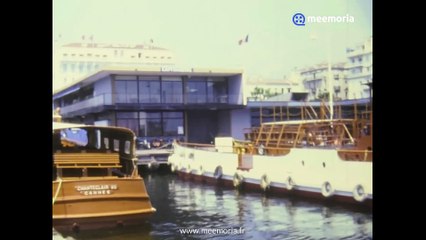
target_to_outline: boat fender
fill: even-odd
[[[214,172],[214,175],[215,179],[221,179],[223,172],[222,173],[222,168],[221,166],[217,166]]]
[[[233,183],[234,187],[239,187],[241,184],[244,178],[243,177],[243,176],[237,173],[235,173],[233,177]]]
[[[263,175],[262,176],[260,182],[260,186],[262,190],[266,191],[266,189],[270,187],[270,182],[267,175],[265,174]]]
[[[264,155],[265,151],[264,150],[264,145],[262,144],[260,144],[258,148],[258,154],[260,155]]]
[[[187,167],[187,172],[190,173],[191,173],[191,165],[189,163]]]
[[[355,200],[359,202],[363,202],[367,197],[367,193],[365,192],[364,188],[361,184],[357,184],[359,185],[356,185],[353,191],[353,196]]]
[[[116,223],[117,228],[120,228],[124,227],[124,222],[120,220],[119,219]]]
[[[200,165],[199,169],[200,175],[204,175],[204,170],[202,165]]]
[[[289,176],[286,181],[286,186],[287,190],[291,190],[293,189],[295,184],[290,176]]]
[[[72,226],[72,231],[75,233],[79,233],[80,231],[80,227],[78,223],[74,222]]]
[[[323,196],[327,198],[332,196],[334,192],[334,190],[331,184],[327,181],[325,182],[324,182],[321,188],[321,192]]]

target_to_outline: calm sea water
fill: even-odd
[[[146,224],[133,227],[126,227],[122,229],[82,232],[65,236],[53,230],[53,239],[189,239],[325,239],[372,239],[372,213],[352,210],[342,206],[331,206],[305,200],[266,196],[261,193],[249,193],[200,183],[196,183],[179,179],[176,175],[160,173],[144,174],[145,182],[153,205],[157,210],[156,214],[149,219]],[[192,235],[180,233],[184,229],[195,231],[209,231],[213,233],[214,229],[218,229],[230,232],[239,233],[240,229],[245,229],[243,234],[204,234]]]

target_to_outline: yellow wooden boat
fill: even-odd
[[[117,127],[93,126],[53,122],[53,166],[52,197],[53,227],[59,231],[63,230],[78,231],[86,229],[117,227],[141,223],[157,210],[152,207],[143,179],[139,176],[136,163],[137,159],[135,155],[135,134],[129,129]]]

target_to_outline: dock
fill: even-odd
[[[136,153],[138,160],[137,165],[147,166],[150,169],[155,169],[164,164],[167,165],[168,163],[168,159],[169,155],[173,153],[173,149],[171,148],[155,148],[153,149],[149,149],[137,150]]]

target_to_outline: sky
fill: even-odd
[[[250,76],[259,76],[280,79],[294,69],[308,66],[327,61],[329,55],[331,62],[346,61],[346,47],[353,47],[366,41],[372,34],[372,0],[204,0],[53,0],[53,39],[62,43],[80,42],[83,36],[93,36],[94,42],[105,43],[120,43],[139,44],[148,43],[153,40],[155,45],[175,51],[179,67],[198,67],[242,69]],[[325,23],[308,23],[304,26],[296,26],[291,19],[295,13],[301,13],[306,16],[352,16],[355,22]],[[248,40],[240,45],[238,41],[248,36]]]

